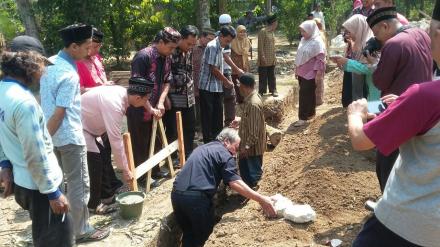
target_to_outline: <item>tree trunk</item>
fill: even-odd
[[[227,13],[226,8],[227,4],[227,0],[218,0],[218,12],[219,10],[218,15],[219,15]]]
[[[25,31],[26,35],[28,35],[34,37],[38,39],[39,37],[39,33],[34,14],[32,10],[31,4],[30,0],[16,0],[17,8],[22,20],[25,27]]]
[[[196,1],[197,11],[197,24],[200,30],[204,29],[205,28],[211,28],[211,25],[209,15],[210,11],[209,9],[210,5],[209,0],[194,0]]]
[[[272,1],[270,0],[265,0],[266,2],[266,13],[267,15],[271,14],[272,10]]]

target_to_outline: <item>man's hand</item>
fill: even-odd
[[[156,107],[161,113],[163,115],[165,112],[165,108],[164,104],[159,102]]]
[[[271,218],[276,216],[276,211],[273,205],[273,201],[270,197],[264,196],[262,196],[261,201],[260,199],[259,203],[263,210],[266,216],[271,217]]]
[[[351,115],[357,115],[361,117],[364,124],[367,121],[368,117],[368,104],[366,99],[360,99],[355,101],[348,106],[347,114],[350,118]]]
[[[395,101],[399,96],[392,94],[388,94],[390,95],[385,95],[385,96],[381,98],[381,101],[386,104],[389,105]]]
[[[225,88],[230,89],[232,89],[234,85],[232,81],[228,80],[225,80],[223,84]]]
[[[132,173],[128,170],[123,170],[123,175],[122,177],[125,183],[130,184],[131,184],[134,177],[133,177]]]
[[[245,72],[240,68],[237,69],[238,76],[240,76],[244,74]]]
[[[235,119],[231,122],[229,127],[231,128],[238,129],[239,127],[239,126],[241,119],[240,117],[235,117]]]
[[[3,184],[4,188],[3,197],[5,198],[12,194],[13,192],[13,177],[12,170],[9,168],[2,168],[0,171],[0,184]]]
[[[70,207],[66,197],[65,197],[62,193],[58,199],[50,200],[49,199],[50,206],[52,210],[55,214],[61,214],[66,213],[69,211],[69,207]]]

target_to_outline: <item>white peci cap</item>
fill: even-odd
[[[219,24],[231,24],[232,22],[231,16],[228,14],[222,14],[221,16],[220,14],[219,20]]]

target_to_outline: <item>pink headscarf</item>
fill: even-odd
[[[303,22],[300,26],[306,33],[310,35],[309,39],[302,38],[299,45],[295,61],[296,66],[302,65],[306,63],[311,59],[321,53],[325,54],[325,45],[321,37],[321,35],[316,23],[314,20],[310,20]]]
[[[363,6],[362,1],[360,0],[354,0],[353,5],[353,9],[355,9]]]
[[[343,27],[349,31],[355,38],[354,44],[352,48],[354,53],[358,53],[358,57],[357,60],[361,58],[362,58],[359,54],[360,54],[363,48],[365,47],[366,43],[370,38],[374,36],[372,31],[369,26],[366,20],[367,19],[365,16],[358,14],[351,16],[347,21],[343,22]]]

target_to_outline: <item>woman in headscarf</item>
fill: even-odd
[[[367,59],[363,56],[362,51],[366,45],[367,41],[374,36],[366,20],[365,16],[359,14],[355,14],[342,24],[345,29],[348,38],[352,45],[352,59],[362,63],[367,63]],[[352,70],[352,99],[355,100],[367,97],[368,95],[368,89],[366,85],[366,77],[365,73],[357,72]]]
[[[297,53],[295,63],[295,74],[299,82],[300,89],[299,92],[299,112],[298,110],[299,120],[294,124],[295,128],[306,124],[309,119],[313,118],[316,112],[315,110],[316,106],[316,81],[322,80],[325,72],[325,55],[326,51],[324,42],[323,42],[318,28],[314,20],[309,20],[304,22],[299,26],[302,37]]]
[[[316,83],[316,106],[319,106],[323,104],[324,94],[324,77],[323,75],[322,80],[317,80]],[[316,23],[320,33],[322,41],[324,42],[326,50],[328,49],[327,44],[327,38],[321,22],[321,19],[317,18],[313,18]]]
[[[241,69],[245,72],[249,72],[250,68],[249,63],[249,59],[248,55],[251,48],[251,43],[247,35],[246,26],[240,25],[236,28],[237,34],[236,38],[231,42],[231,51],[232,49],[231,57],[232,61]],[[239,94],[238,79],[238,74],[233,73],[232,76],[238,104],[243,102],[243,97]]]
[[[342,58],[344,57],[336,57],[330,58],[347,72],[352,72],[353,77],[352,86],[353,100],[367,97],[368,101],[375,101],[380,100],[380,92],[374,85],[372,79],[373,67],[368,65],[374,63],[374,59],[370,56],[368,58],[363,55],[362,51],[366,45],[367,41],[374,36],[364,16],[357,14],[348,19],[343,25],[347,32],[349,41],[352,45],[352,59]],[[366,89],[364,93],[364,88]]]

